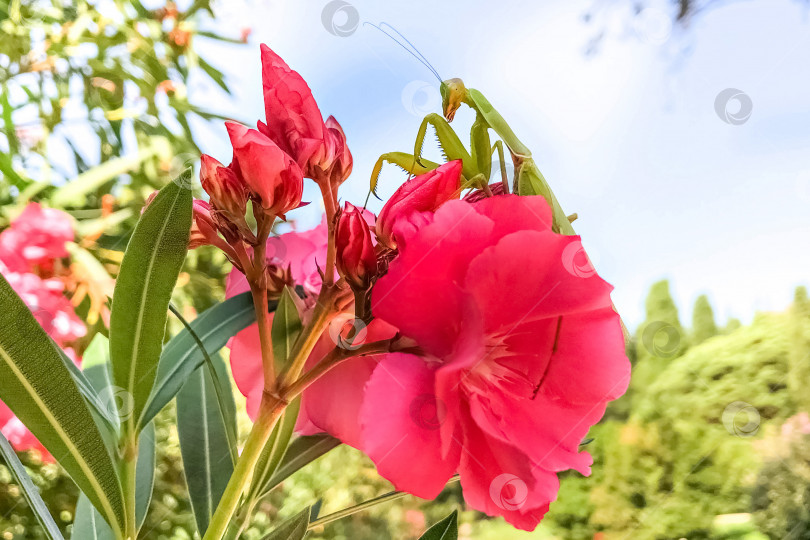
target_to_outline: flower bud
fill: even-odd
[[[266,213],[281,216],[300,205],[303,189],[303,178],[301,170],[292,158],[283,151],[270,139],[258,131],[236,123],[228,122],[226,124],[234,151],[234,159],[231,165],[238,177],[243,180],[251,196]]]
[[[339,274],[344,277],[354,290],[364,290],[368,288],[377,271],[377,262],[369,225],[364,218],[361,210],[347,202],[344,209],[339,215],[336,232],[336,264]]]
[[[397,242],[395,229],[398,221],[412,221],[421,213],[434,211],[445,202],[451,199],[457,198],[460,192],[460,178],[462,167],[462,160],[456,160],[447,163],[433,170],[418,176],[404,183],[383,206],[376,223],[377,240],[391,248],[396,248]]]
[[[211,209],[209,203],[198,199],[193,200],[193,216],[189,242],[189,249],[194,249],[206,245],[210,245],[219,243],[219,237],[217,233],[217,226],[211,214]]]
[[[225,167],[213,157],[203,154],[201,158],[201,167],[200,174],[202,187],[208,194],[215,210],[228,220],[240,228],[245,221],[248,195],[244,184],[229,167]]]

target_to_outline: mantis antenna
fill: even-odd
[[[378,25],[365,21],[364,25],[372,26],[387,36],[413,56],[429,70],[438,80],[441,84],[442,79],[436,70],[425,57],[407,38],[391,25],[385,22],[382,22]],[[400,39],[383,29],[384,26],[396,34]],[[403,42],[404,41],[409,46],[406,46]]]

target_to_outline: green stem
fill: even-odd
[[[205,533],[204,540],[218,540],[223,537],[236,510],[240,499],[249,482],[253,470],[261,455],[262,451],[287,403],[280,399],[271,397],[264,393],[257,418],[249,435],[242,453],[239,458],[236,466]]]
[[[128,540],[135,540],[137,537],[137,526],[135,513],[136,503],[136,479],[138,448],[138,440],[136,434],[124,440],[121,464],[121,482],[123,490],[125,509],[125,526],[124,537]]]

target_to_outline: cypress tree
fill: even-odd
[[[718,329],[714,317],[714,312],[706,295],[700,295],[697,299],[693,311],[692,334],[692,343],[696,345],[718,334]]]

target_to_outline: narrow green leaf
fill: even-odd
[[[154,424],[150,422],[141,432],[139,436],[139,449],[136,466],[136,489],[135,498],[136,506],[135,510],[136,522],[136,526],[139,530],[145,519],[153,493],[156,467],[156,437]]]
[[[116,282],[110,324],[110,349],[114,384],[125,391],[132,404],[124,423],[124,431],[135,432],[154,383],[164,337],[169,301],[186,254],[192,217],[192,192],[182,187],[183,181],[179,180],[164,187],[143,213],[128,244]]]
[[[328,435],[299,436],[292,441],[275,473],[267,483],[264,489],[265,494],[296,472],[341,444],[339,440]]]
[[[84,354],[82,363],[85,379],[101,399],[103,406],[114,419],[117,425],[119,415],[125,414],[131,404],[122,399],[116,392],[111,380],[109,358],[109,343],[107,338],[101,334],[96,334]],[[156,462],[155,427],[151,422],[141,432],[139,438],[139,451],[136,466],[136,523],[138,528],[143,524],[152,495],[154,482]],[[112,440],[114,444],[117,440],[117,427]]]
[[[123,529],[124,515],[122,490],[113,462],[90,410],[57,349],[23,302],[14,292],[6,280],[0,276],[0,398],[65,469],[80,488],[111,524]]]
[[[71,535],[71,540],[115,540],[116,536],[110,527],[84,494],[80,493],[76,507],[75,516],[72,528]]]
[[[92,383],[87,377],[84,371],[80,370],[68,356],[54,343],[64,363],[74,380],[80,392],[84,398],[94,418],[104,439],[109,443],[115,440],[114,436],[117,432],[118,420],[114,413],[104,401]],[[93,351],[88,347],[88,351],[92,357]]]
[[[160,358],[155,384],[148,403],[141,418],[141,425],[147,423],[171,401],[187,379],[205,361],[204,356],[197,346],[193,337],[187,329],[183,329],[167,343]],[[255,312],[250,293],[243,293],[214,306],[205,311],[189,324],[204,345],[209,355],[215,354],[238,332],[255,322]],[[270,307],[271,311],[275,309],[275,303],[271,302]]]
[[[268,535],[263,538],[263,540],[300,540],[304,539],[307,533],[307,528],[309,524],[310,512],[310,507],[308,507],[286,521]]]
[[[233,472],[233,464],[227,429],[227,422],[226,418],[235,414],[232,395],[228,385],[229,410],[223,411],[220,407],[216,394],[214,378],[205,365],[193,372],[177,395],[177,413],[178,433],[185,477],[199,533],[204,533]],[[217,356],[213,361],[219,380],[228,380],[224,361]],[[226,388],[219,388],[224,392]]]
[[[141,150],[133,156],[128,156],[112,159],[79,175],[54,191],[51,197],[51,202],[54,206],[62,207],[80,203],[84,200],[86,194],[100,187],[109,181],[138,167],[141,163],[154,156],[155,150],[150,147]]]
[[[49,539],[56,540],[62,540],[63,537],[59,528],[53,519],[47,507],[41,497],[38,489],[33,483],[10,443],[0,431],[0,454],[19,486],[26,500]]]
[[[298,297],[290,287],[285,286],[280,297],[272,325],[271,332],[272,344],[276,373],[283,373],[288,365],[288,359],[293,346],[303,327],[297,305]]]
[[[420,540],[458,540],[457,510],[454,510],[452,513],[442,520],[430,527],[420,538]]]
[[[235,403],[233,399],[231,387],[228,382],[227,393],[227,397],[223,381],[230,381],[227,376],[220,378],[217,371],[217,367],[206,350],[204,344],[190,325],[176,308],[170,303],[170,309],[175,316],[181,321],[185,328],[192,336],[198,349],[204,357],[205,361],[204,367],[208,372],[212,378],[215,397],[225,426],[229,449],[231,454],[232,462],[235,466],[238,458],[237,441],[237,432]]]

